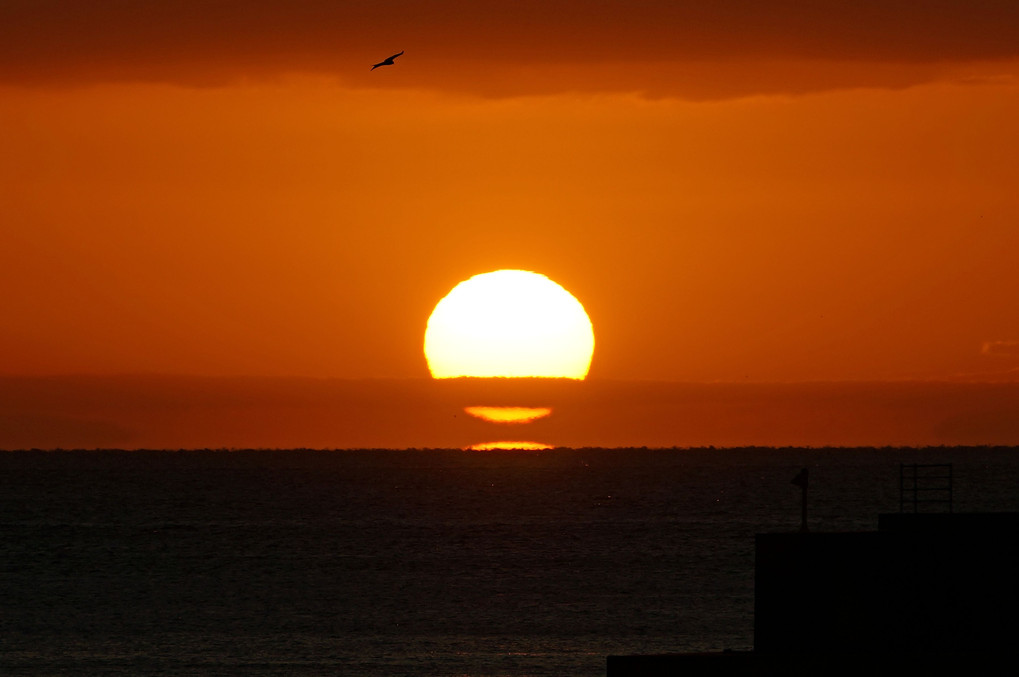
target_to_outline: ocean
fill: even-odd
[[[473,676],[602,675],[608,654],[748,649],[753,645],[754,534],[799,529],[801,490],[790,482],[801,468],[809,468],[808,522],[812,531],[875,530],[879,513],[899,511],[899,463],[953,463],[955,512],[1019,511],[1019,448],[872,449],[561,449],[539,452],[468,452],[455,450],[43,451],[0,452],[0,671],[5,675],[469,675]]]

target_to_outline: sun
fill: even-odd
[[[500,270],[474,276],[458,284],[437,304],[428,321],[424,341],[424,352],[433,378],[480,377],[532,377],[584,379],[589,370],[594,348],[594,336],[592,324],[581,303],[563,287],[541,274],[520,270]]]

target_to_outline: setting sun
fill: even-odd
[[[502,270],[474,276],[459,284],[437,304],[428,321],[423,347],[433,378],[478,377],[538,377],[584,379],[588,373],[594,348],[594,336],[591,322],[580,302],[565,289],[545,276],[532,272],[517,270]]]
[[[1002,672],[1019,625],[1019,0],[385,0],[0,0],[0,476],[3,674],[182,673],[201,665],[257,677],[280,672],[431,675],[624,675],[692,671],[800,673],[838,660],[834,672]]]

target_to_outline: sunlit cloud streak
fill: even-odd
[[[985,341],[982,348],[982,354],[994,357],[1019,357],[1019,340],[997,340],[993,341]]]

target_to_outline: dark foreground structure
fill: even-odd
[[[671,675],[697,677],[704,675],[760,676],[925,675],[1012,675],[1019,670],[1019,513],[962,514],[946,513],[903,513],[879,515],[878,531],[854,533],[793,533],[761,534],[756,537],[755,592],[755,631],[753,651],[645,656],[608,656],[609,677]]]

